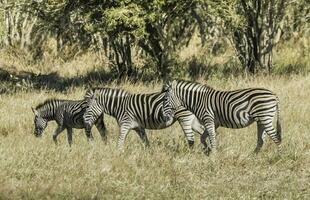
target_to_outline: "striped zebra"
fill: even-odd
[[[192,147],[194,143],[194,135],[193,131],[201,134],[204,132],[204,128],[193,114],[184,108],[180,107],[172,113],[169,113],[170,108],[165,112],[162,110],[163,106],[162,102],[163,102],[164,92],[149,94],[132,94],[126,91],[120,89],[104,88],[95,88],[87,91],[85,97],[88,101],[88,107],[84,115],[84,120],[88,127],[91,127],[98,117],[104,113],[113,116],[117,120],[120,130],[117,146],[121,149],[123,148],[126,136],[131,129],[135,130],[145,145],[149,146],[149,141],[145,133],[145,129],[163,129],[173,124],[177,120],[178,120],[183,130],[188,142],[189,146]]]
[[[200,138],[206,152],[207,153],[216,149],[216,130],[219,126],[229,128],[243,128],[253,123],[254,121],[257,122],[257,145],[255,149],[256,154],[261,148],[263,146],[265,133],[270,136],[273,141],[280,147],[281,141],[281,126],[280,117],[279,100],[277,96],[269,90],[261,88],[251,88],[232,91],[219,91],[203,84],[175,80],[173,81],[169,81],[164,84],[163,89],[166,92],[163,105],[165,106],[169,105],[173,108],[184,107],[193,113],[205,127],[205,131]],[[273,127],[273,122],[275,114],[277,114],[277,132]],[[206,137],[210,137],[211,148],[209,148],[206,142]]]
[[[58,125],[53,135],[53,139],[56,144],[57,142],[57,136],[65,129],[67,129],[67,137],[70,147],[72,143],[72,132],[73,132],[72,128],[85,129],[86,135],[89,140],[93,138],[91,133],[91,129],[87,129],[83,119],[83,115],[85,111],[87,106],[87,102],[83,100],[78,101],[68,100],[53,99],[49,99],[32,109],[35,116],[34,120],[35,128],[34,133],[37,137],[41,136],[49,121],[55,120]],[[106,140],[106,130],[105,125],[103,121],[103,115],[101,115],[95,122],[96,127],[100,133],[103,140]]]

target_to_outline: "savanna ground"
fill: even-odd
[[[222,80],[213,77],[206,82],[216,88],[228,90],[247,87],[265,87],[271,89],[280,97],[283,132],[283,151],[281,155],[277,154],[276,146],[268,139],[261,152],[257,155],[252,154],[256,144],[256,125],[237,130],[218,128],[218,153],[207,157],[202,153],[197,135],[194,150],[190,152],[180,127],[177,123],[167,129],[156,131],[146,130],[152,145],[149,149],[145,149],[135,133],[131,132],[127,137],[125,153],[118,152],[116,148],[116,142],[118,134],[118,127],[115,120],[106,115],[105,119],[109,133],[109,139],[107,145],[101,141],[97,130],[93,129],[94,140],[91,144],[87,143],[83,130],[75,130],[73,137],[74,142],[72,148],[68,148],[65,132],[59,136],[60,143],[56,146],[52,140],[52,133],[56,126],[56,123],[50,123],[43,138],[36,138],[33,134],[33,114],[30,107],[34,106],[49,97],[80,99],[85,91],[83,87],[71,87],[63,92],[57,92],[48,89],[40,90],[32,89],[11,94],[1,94],[0,99],[1,122],[0,129],[0,199],[7,199],[91,199],[203,199],[207,198],[244,199],[310,199],[310,121],[309,114],[310,76],[295,75],[288,77],[273,76],[250,78],[239,77]],[[123,88],[133,92],[151,92],[160,91],[161,82],[149,85],[124,83],[116,86],[113,82],[109,86]],[[107,86],[103,82],[98,85]]]
[[[105,120],[109,132],[107,145],[101,141],[99,134],[95,128],[93,129],[94,141],[88,144],[83,130],[74,130],[72,148],[68,147],[65,131],[59,137],[59,144],[55,145],[52,140],[52,134],[57,124],[51,121],[42,138],[36,138],[33,134],[33,115],[31,108],[48,98],[55,97],[69,99],[81,99],[89,86],[106,86],[122,88],[132,92],[151,93],[161,90],[162,82],[105,82],[111,79],[94,60],[96,59],[87,54],[67,63],[47,59],[43,64],[29,65],[19,55],[7,56],[1,53],[0,90],[0,199],[207,199],[310,199],[310,116],[310,77],[307,72],[309,71],[309,56],[301,56],[298,48],[293,48],[294,43],[287,49],[278,51],[275,57],[275,70],[278,75],[238,76],[221,76],[213,75],[195,80],[207,84],[217,89],[230,90],[248,87],[264,87],[273,91],[279,96],[283,131],[283,143],[282,154],[278,153],[276,147],[269,138],[258,155],[252,154],[256,144],[256,124],[243,129],[232,129],[218,128],[217,133],[218,152],[208,157],[204,155],[197,135],[194,149],[190,152],[178,122],[166,129],[154,131],[146,130],[151,143],[151,148],[145,149],[138,137],[133,131],[127,136],[125,152],[121,153],[115,148],[118,135],[118,126],[115,120],[106,115]],[[192,54],[199,54],[198,50],[189,49]],[[294,75],[286,75],[293,71],[298,73]],[[305,70],[297,66],[306,66]]]

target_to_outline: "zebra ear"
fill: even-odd
[[[31,107],[32,111],[33,111],[34,115],[38,116],[38,112],[35,108]]]
[[[171,81],[170,80],[166,80],[164,83],[162,88],[162,92],[166,92],[170,89],[171,83]]]
[[[176,86],[177,84],[177,80],[174,80],[170,82],[170,86],[171,88]]]
[[[92,94],[90,98],[92,100],[96,100],[98,95],[96,89]]]
[[[97,98],[99,95],[99,91],[97,89],[94,93],[93,98],[96,99],[97,99]]]
[[[92,96],[94,92],[94,90],[92,89],[88,89],[85,94],[84,97],[84,99],[90,99]]]
[[[171,91],[174,83],[176,81],[174,80],[169,80],[171,81],[167,82],[166,89],[167,87],[167,91]]]

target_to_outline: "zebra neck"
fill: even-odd
[[[104,104],[101,106],[105,109],[103,109],[103,113],[107,114],[111,116],[115,117],[114,110],[113,112],[113,107],[110,107]]]
[[[215,90],[213,89],[208,87],[204,87],[204,85],[198,85],[197,87],[191,88],[181,88],[178,90],[176,90],[176,94],[178,98],[181,102],[181,105],[188,109],[190,111],[195,113],[200,106],[202,102],[206,100],[205,98],[207,94]]]
[[[40,111],[39,112],[41,117],[48,121],[55,120],[55,117],[56,109],[45,109]]]
[[[122,101],[122,97],[114,96],[112,96],[106,95],[100,102],[101,105],[99,105],[103,108],[103,112],[114,117],[118,116],[117,115],[117,111],[121,109],[117,109],[122,105],[120,105]]]

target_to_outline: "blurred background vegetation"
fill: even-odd
[[[310,199],[310,117],[306,117],[310,111],[310,55],[310,0],[25,0],[0,0],[0,113],[0,199],[177,199]],[[33,114],[31,109],[47,98],[81,99],[85,93],[85,88],[91,86],[119,87],[134,93],[149,93],[160,90],[164,78],[179,78],[206,83],[217,89],[228,90],[250,87],[265,87],[275,92],[280,98],[284,129],[283,151],[280,156],[276,152],[275,145],[268,141],[259,155],[251,155],[252,149],[256,143],[256,125],[243,129],[220,129],[218,136],[218,154],[207,158],[202,153],[198,134],[194,151],[189,151],[181,129],[177,124],[167,129],[146,131],[151,142],[151,148],[145,149],[135,134],[128,134],[126,150],[122,155],[115,147],[117,139],[118,125],[112,117],[105,116],[109,137],[108,145],[104,145],[99,138],[99,133],[94,133],[95,140],[91,145],[87,144],[83,130],[76,130],[73,147],[68,149],[65,134],[60,135],[60,145],[54,146],[50,135],[56,126],[51,124],[46,131],[47,135],[39,140],[33,136]]]
[[[172,77],[194,79],[215,76],[222,77],[249,74],[304,74],[310,71],[309,45],[310,41],[310,4],[309,0],[228,0],[224,1],[214,0],[151,0],[147,1],[135,0],[1,0],[0,17],[0,71],[1,78],[12,81],[21,79],[26,83],[29,77],[46,80],[43,75],[49,75],[53,84],[58,76],[78,78],[82,76],[86,79],[116,80],[139,80],[150,81]],[[78,81],[72,78],[61,80],[61,83]]]

